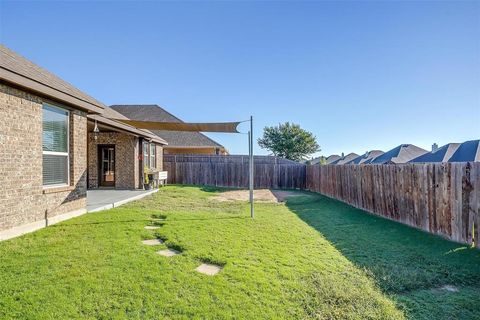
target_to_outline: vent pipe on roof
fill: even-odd
[[[437,143],[433,143],[432,146],[432,152],[436,152],[438,149],[438,144]]]

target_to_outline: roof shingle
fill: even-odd
[[[116,111],[108,107],[106,107],[101,115],[88,115],[89,119],[97,120],[97,121],[119,129],[128,131],[128,132],[150,139],[155,142],[166,145],[168,143],[163,139],[149,130],[143,129],[139,129],[124,123],[114,120],[117,119],[128,119],[128,118]]]
[[[411,163],[420,163],[441,162],[447,162],[455,152],[458,148],[460,145],[460,143],[449,143],[439,148],[435,151],[426,153],[409,161]]]
[[[101,112],[105,105],[78,89],[74,86],[48,71],[9,49],[3,45],[0,45],[0,78],[5,80],[27,88],[75,105],[86,108],[90,107],[94,112]]]
[[[376,164],[397,163],[406,163],[411,160],[415,158],[428,152],[428,151],[411,144],[402,144],[393,149],[390,150],[375,158],[368,163],[372,164]]]
[[[467,141],[463,143],[458,147],[453,155],[449,158],[448,162],[480,162],[480,140],[470,140],[472,141]]]
[[[343,157],[341,157],[335,161],[334,161],[329,164],[337,165],[346,164],[358,157],[359,155],[355,153],[350,153]]]
[[[128,118],[133,120],[146,121],[171,122],[184,122],[164,109],[157,105],[112,105],[110,108],[122,114]],[[162,130],[152,130],[152,132],[167,141],[169,147],[216,147],[223,148],[223,146],[205,135],[199,132],[166,131]]]
[[[347,163],[345,164],[366,164],[368,163],[376,157],[377,157],[384,153],[383,151],[377,150],[372,150],[368,152],[367,152],[364,154],[359,156]]]

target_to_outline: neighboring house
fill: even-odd
[[[369,151],[364,154],[359,156],[352,160],[345,164],[367,164],[375,158],[383,154],[385,152],[378,150],[371,150],[373,151]]]
[[[480,162],[480,140],[473,140],[471,141],[467,141],[461,144],[458,147],[453,155],[449,158],[448,162]]]
[[[339,155],[330,155],[330,156],[326,158],[326,164],[331,164],[335,162],[341,158],[343,158]]]
[[[0,240],[11,237],[43,227],[47,222],[51,223],[86,213],[87,171],[87,115],[100,113],[105,109],[104,105],[63,80],[0,44],[0,205]]]
[[[402,144],[393,149],[382,154],[376,157],[368,163],[371,164],[393,164],[406,163],[415,158],[427,153],[428,151],[411,144]]]
[[[461,144],[459,143],[450,143],[438,148],[435,143],[432,147],[432,151],[424,154],[409,161],[411,163],[419,163],[442,162],[447,162],[452,156]]]
[[[329,164],[335,165],[339,165],[346,164],[358,157],[359,155],[355,153],[350,153],[345,156],[341,157],[335,161],[334,161]]]
[[[164,146],[164,154],[208,154],[227,155],[228,151],[223,146],[200,132],[186,132],[174,131],[152,130],[153,133],[160,137],[168,143],[168,146]],[[164,109],[157,105],[112,105],[111,108],[132,120],[147,121],[172,122],[184,122]]]
[[[308,160],[302,161],[302,163],[306,163],[310,165],[323,164],[327,163],[326,162],[326,158],[323,156],[319,156],[319,157]]]
[[[150,172],[155,171],[161,171],[163,167],[163,146],[167,145],[164,140],[151,132],[147,130],[139,129],[111,119],[127,119],[123,115],[110,108],[106,107],[101,115],[88,115],[88,188],[94,188],[109,187],[119,189],[143,189],[144,172],[145,168]],[[99,132],[94,132],[95,124],[96,124]]]

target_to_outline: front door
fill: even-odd
[[[98,156],[99,162],[99,186],[104,187],[115,187],[115,145],[99,145],[99,158]]]

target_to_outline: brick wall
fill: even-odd
[[[125,133],[115,132],[99,132],[96,141],[93,133],[88,133],[88,188],[98,188],[99,184],[98,169],[98,145],[115,145],[115,188],[120,189],[134,189],[138,188],[140,184],[139,179],[138,154],[139,145],[137,137]]]
[[[86,208],[86,142],[87,126],[86,113],[79,111],[71,110],[70,123],[70,186],[52,189],[44,189],[42,185],[42,103],[48,101],[43,98],[12,87],[0,82],[0,231],[42,220],[47,213],[49,218],[66,213]],[[48,103],[62,107],[62,105],[49,100]]]
[[[134,159],[134,166],[133,170],[134,176],[134,182],[135,188],[143,188],[143,187],[140,174],[140,167],[139,169],[140,162],[139,158],[140,142],[138,138],[137,138],[135,143],[135,147],[134,154],[135,152]]]
[[[163,170],[163,147],[160,145],[156,145],[156,168],[161,171]]]

